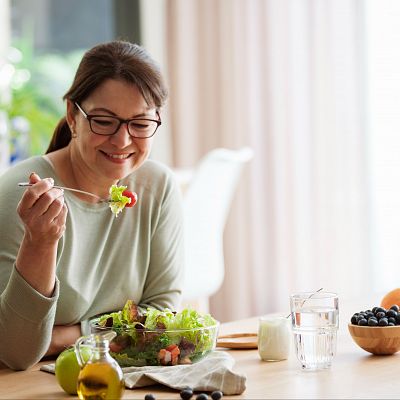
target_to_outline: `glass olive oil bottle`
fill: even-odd
[[[116,361],[109,355],[109,341],[98,335],[91,335],[87,341],[91,344],[92,349],[92,353],[87,363],[82,363],[80,372],[78,378],[77,391],[80,400],[96,400],[121,399],[124,391],[124,383],[122,370]],[[86,339],[80,338],[84,340],[78,340],[76,347],[77,352],[80,353],[79,346]]]

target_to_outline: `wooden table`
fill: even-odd
[[[257,350],[228,350],[236,361],[235,370],[247,374],[246,390],[242,395],[234,396],[224,396],[224,399],[321,399],[325,398],[338,399],[360,398],[364,399],[371,398],[400,398],[400,390],[397,380],[399,375],[400,353],[390,356],[373,356],[359,348],[352,340],[347,330],[347,322],[353,312],[362,310],[370,307],[373,303],[365,307],[353,305],[352,311],[340,311],[341,326],[339,330],[337,353],[332,366],[329,370],[310,372],[302,371],[293,351],[288,360],[277,362],[264,362],[260,360]],[[4,367],[0,369],[0,399],[69,399],[74,398],[64,393],[58,385],[54,375],[40,371],[40,363],[27,371],[15,372]],[[154,386],[138,390],[125,390],[124,399],[144,399],[145,393],[153,393],[157,399],[180,399],[178,392],[170,389],[158,386]],[[225,334],[239,332],[257,332],[258,318],[250,319],[222,324],[220,333]]]

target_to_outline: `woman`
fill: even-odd
[[[96,46],[85,54],[79,66],[71,88],[64,97],[66,101],[66,115],[56,128],[47,153],[24,161],[6,171],[0,178],[0,361],[14,369],[25,369],[37,362],[45,355],[56,355],[80,336],[87,333],[87,321],[95,315],[121,309],[127,299],[131,299],[143,309],[149,306],[174,309],[178,306],[181,290],[180,286],[183,261],[181,200],[179,191],[169,169],[154,161],[148,160],[154,136],[161,122],[160,111],[166,99],[166,90],[158,68],[141,47],[128,42],[116,41]],[[132,208],[126,208],[115,218],[107,203],[98,203],[95,198],[57,189],[56,185],[83,190],[107,199],[112,184],[124,185],[138,194],[137,204]],[[23,192],[17,183],[29,180],[32,185]]]

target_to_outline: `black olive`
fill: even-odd
[[[223,393],[220,391],[215,391],[211,393],[211,398],[214,400],[219,400],[223,397]]]
[[[193,395],[193,390],[190,388],[186,388],[180,392],[180,396],[182,400],[189,400]]]

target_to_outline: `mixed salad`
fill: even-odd
[[[136,204],[137,200],[137,194],[128,190],[127,191],[127,186],[112,185],[109,190],[110,197],[109,206],[111,210],[115,215],[116,218],[120,212],[126,207],[132,207]]]
[[[202,358],[214,349],[219,324],[210,314],[202,314],[188,307],[180,312],[174,312],[168,309],[160,310],[153,308],[148,308],[143,314],[132,300],[128,300],[121,311],[103,315],[94,321],[92,325],[94,331],[111,330],[117,334],[110,344],[110,353],[122,367],[128,366],[165,365],[190,364]]]

